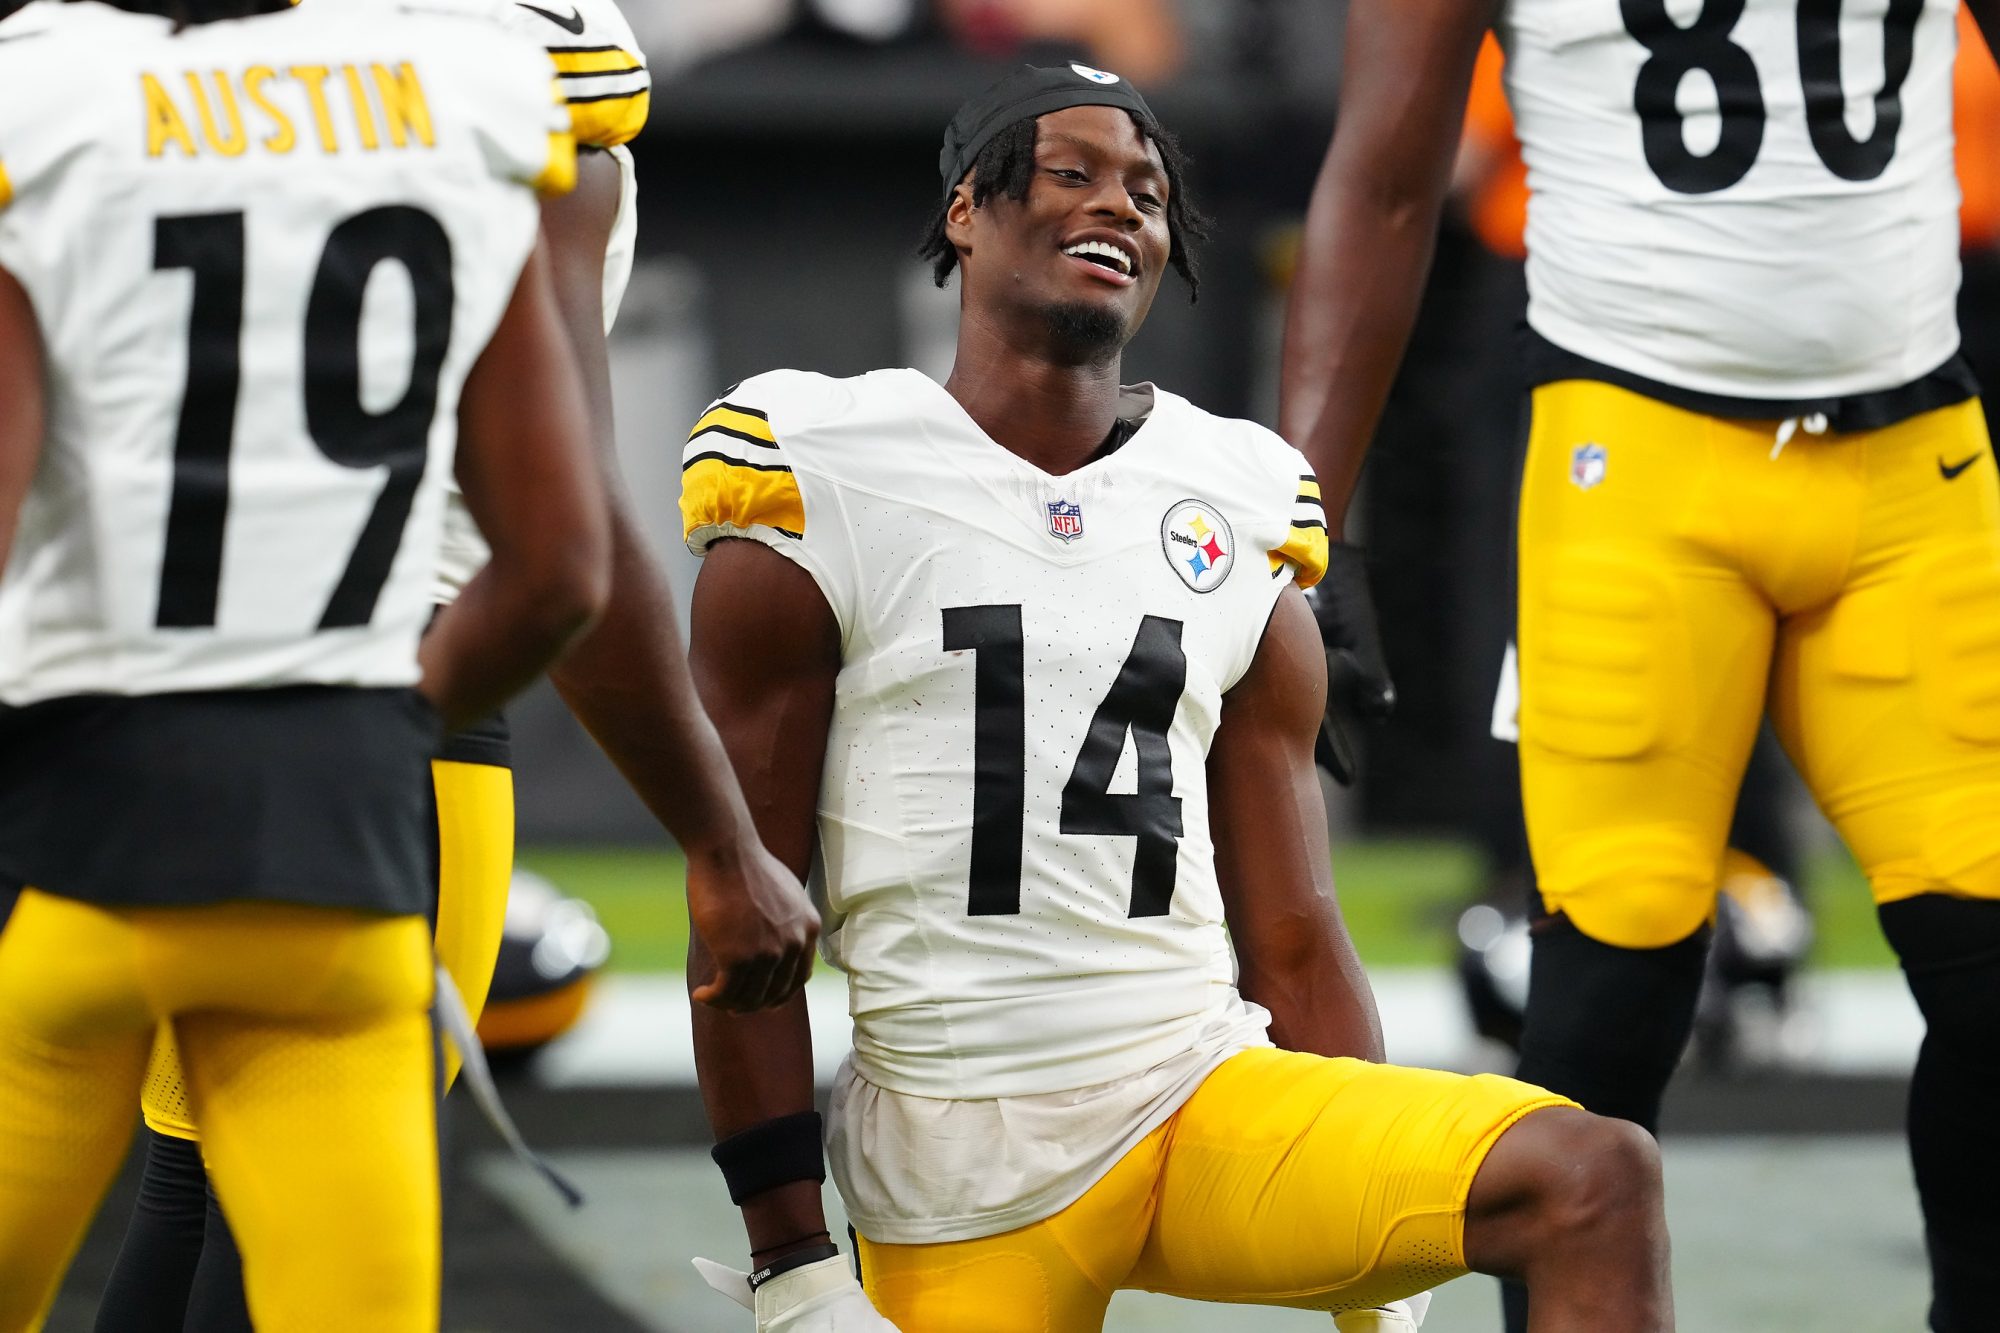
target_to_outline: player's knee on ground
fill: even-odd
[[[1476,1174],[1467,1203],[1465,1245],[1467,1265],[1475,1270],[1511,1276],[1531,1276],[1538,1264],[1558,1264],[1593,1251],[1632,1254],[1648,1253],[1664,1234],[1663,1187],[1658,1146],[1649,1134],[1632,1123],[1563,1106],[1533,1111],[1502,1135]]]

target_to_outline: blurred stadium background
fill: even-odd
[[[1279,335],[1292,239],[1333,120],[1345,4],[1317,0],[623,0],[659,79],[650,126],[640,143],[642,258],[613,341],[622,452],[629,479],[684,602],[695,568],[678,543],[678,456],[688,422],[723,385],[775,365],[851,374],[889,364],[948,370],[957,303],[910,256],[934,195],[937,142],[951,110],[1014,61],[1082,58],[1133,77],[1193,154],[1196,186],[1218,227],[1195,308],[1170,287],[1127,359],[1128,379],[1156,379],[1215,411],[1273,420]],[[1401,705],[1393,722],[1367,737],[1367,776],[1356,793],[1330,792],[1342,906],[1376,983],[1393,1059],[1447,1068],[1506,1068],[1506,1049],[1476,1035],[1455,970],[1465,907],[1525,901],[1512,748],[1489,737],[1493,682],[1511,621],[1508,566],[1519,401],[1510,340],[1524,300],[1517,255],[1520,188],[1503,109],[1491,95],[1474,99],[1455,214],[1446,223],[1427,306],[1359,504]],[[503,1068],[509,1098],[530,1137],[581,1181],[590,1203],[571,1214],[500,1149],[460,1096],[451,1100],[446,1328],[453,1332],[714,1333],[744,1327],[741,1313],[697,1284],[688,1256],[740,1259],[741,1232],[706,1153],[679,974],[687,935],[680,858],[546,687],[514,709],[522,866],[593,908],[612,944],[574,1031]],[[1760,802],[1816,930],[1783,1012],[1751,988],[1669,1098],[1666,1145],[1681,1327],[1700,1333],[1907,1332],[1921,1327],[1925,1268],[1901,1140],[1902,1093],[1919,1029],[1858,874],[1780,763]],[[1968,165],[1966,346],[1982,371],[1997,361],[1991,295],[2000,284],[2000,85],[1977,44],[1961,84],[1962,159]],[[1128,1293],[1112,1305],[1114,1330],[1250,1330],[1325,1327],[1321,1316],[1192,1306]],[[73,1273],[51,1328],[87,1330],[133,1187],[129,1168]],[[1445,1333],[1487,1333],[1499,1325],[1491,1283],[1473,1277],[1443,1292],[1427,1326]],[[812,995],[825,1067],[845,1048],[843,983],[822,968]]]

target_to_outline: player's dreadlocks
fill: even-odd
[[[1135,113],[1132,117],[1141,134],[1159,149],[1169,183],[1167,216],[1171,246],[1169,263],[1188,283],[1191,303],[1199,295],[1198,247],[1210,234],[1210,220],[1188,199],[1185,187],[1187,158],[1171,133]],[[1034,176],[1037,117],[1025,117],[997,133],[978,153],[970,173],[973,205],[981,206],[996,196],[1025,201]],[[945,233],[949,199],[933,214],[917,251],[918,257],[931,262],[935,284],[943,288],[957,265],[957,252]]]

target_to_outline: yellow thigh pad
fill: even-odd
[[[1685,939],[1713,914],[1720,865],[1738,787],[1762,709],[1776,616],[1738,540],[1743,527],[1720,501],[1743,476],[1762,481],[1770,446],[1742,430],[1605,384],[1576,381],[1538,388],[1519,524],[1521,724],[1519,754],[1530,843],[1543,898],[1593,939],[1628,948],[1658,948]]]

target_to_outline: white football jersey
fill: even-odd
[[[541,6],[506,0],[454,0],[479,9],[511,29],[545,46],[554,62],[578,146],[608,150],[622,172],[620,208],[607,249],[603,278],[603,307],[606,334],[613,325],[629,281],[636,252],[637,192],[633,158],[627,145],[644,127],[650,106],[651,80],[646,60],[615,0],[549,0]],[[491,553],[454,484],[446,516],[444,546],[433,595],[438,604],[450,603],[487,561]],[[343,0],[313,0],[337,4]]]
[[[1011,1097],[1080,1088],[1137,1073],[1184,1049],[1215,1012],[1234,1003],[1234,977],[1208,826],[1204,763],[1226,693],[1251,664],[1280,590],[1324,571],[1327,533],[1304,458],[1261,426],[1212,416],[1150,385],[1126,393],[1153,402],[1143,424],[1121,448],[1064,477],[1050,476],[988,439],[940,385],[910,369],[844,379],[780,371],[742,383],[698,422],[684,459],[683,514],[691,550],[734,535],[765,543],[811,572],[841,626],[844,653],[819,800],[826,956],[849,974],[856,1070],[879,1088],[937,1098]]]
[[[1941,366],[1957,349],[1958,193],[1953,164],[1952,93],[1956,0],[1507,0],[1497,30],[1507,55],[1505,80],[1529,174],[1529,325],[1568,352],[1684,390],[1746,398],[1807,400],[1898,388]]]
[[[569,188],[575,152],[542,49],[492,25],[388,0],[344,0],[173,33],[169,22],[96,3],[33,4],[0,27],[0,260],[34,299],[49,363],[50,413],[46,446],[0,590],[0,701],[15,704],[80,693],[141,694],[305,683],[402,687],[417,681],[416,641],[428,619],[462,386],[507,305],[537,233],[538,193]]]

